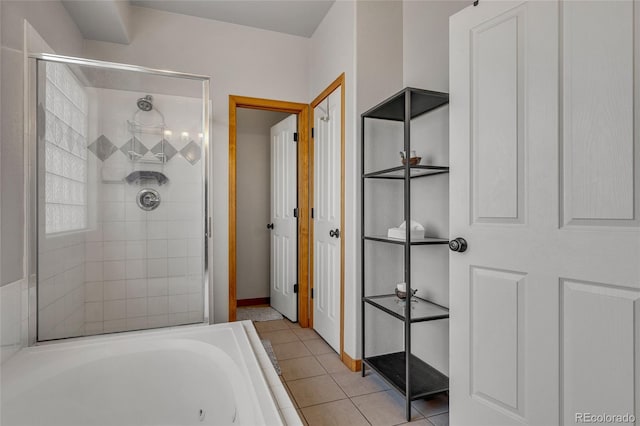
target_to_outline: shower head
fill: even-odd
[[[152,103],[153,99],[151,95],[147,95],[142,98],[137,99],[137,106],[140,110],[145,111],[149,111],[153,109],[153,105]]]

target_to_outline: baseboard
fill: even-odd
[[[241,299],[237,300],[237,307],[255,306],[258,305],[270,305],[270,297],[263,297],[263,298]]]
[[[354,360],[347,354],[343,351],[341,355],[341,359],[344,364],[352,371],[356,372],[361,370],[362,366],[362,360],[358,359]]]

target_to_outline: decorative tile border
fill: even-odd
[[[160,159],[164,158],[164,162],[166,163],[179,154],[193,166],[201,159],[201,145],[192,140],[184,147],[179,151],[168,141],[163,138],[149,150],[140,140],[135,137],[131,138],[118,148],[111,140],[104,135],[100,135],[97,139],[87,146],[87,149],[93,153],[99,160],[104,161],[119,150],[130,160],[135,160],[144,157],[149,157],[149,153],[153,157]]]

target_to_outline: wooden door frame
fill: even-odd
[[[237,236],[236,232],[237,220],[237,125],[237,108],[244,108],[297,114],[298,132],[299,138],[297,143],[298,157],[298,177],[297,181],[298,201],[298,296],[298,321],[301,327],[308,327],[308,319],[309,239],[309,219],[310,215],[309,200],[309,105],[305,104],[276,100],[230,95],[229,100],[229,298],[229,309],[228,316],[230,322],[236,320],[237,297],[237,267],[236,250]]]
[[[351,370],[355,371],[359,370],[359,366],[358,362],[349,357],[344,351],[344,291],[345,247],[345,133],[345,73],[342,73],[311,102],[310,109],[310,121],[312,128],[314,125],[314,109],[333,92],[337,89],[341,87],[341,157],[340,172],[341,176],[340,191],[340,234],[341,232],[340,245],[341,252],[340,259],[340,358]],[[311,137],[312,142],[309,147],[309,200],[311,206],[314,200],[314,138]],[[314,263],[314,253],[313,240],[314,225],[313,220],[310,221],[309,238],[310,243],[309,253],[309,275],[310,291],[313,291],[314,281],[313,271]],[[310,313],[309,326],[313,328],[313,303],[310,303]]]

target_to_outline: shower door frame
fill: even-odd
[[[38,344],[38,258],[39,254],[38,207],[37,143],[38,139],[37,107],[38,103],[38,64],[42,61],[110,70],[134,72],[144,74],[193,80],[202,82],[202,115],[203,125],[202,129],[203,183],[203,221],[202,226],[204,238],[203,257],[203,324],[213,324],[213,275],[210,270],[209,256],[212,252],[212,215],[210,143],[211,118],[210,91],[210,76],[165,70],[133,65],[46,53],[30,53],[26,55],[24,92],[25,104],[24,126],[26,162],[29,166],[25,168],[25,186],[29,191],[25,207],[26,230],[25,241],[25,253],[28,284],[28,308],[29,312],[28,329],[28,346]],[[85,337],[75,336],[70,338]],[[53,340],[63,340],[67,338]]]

